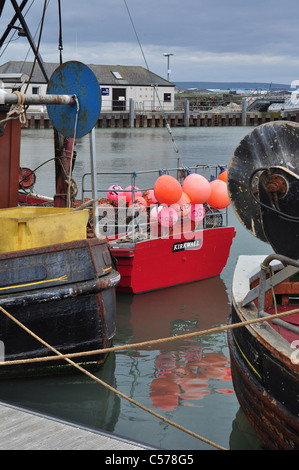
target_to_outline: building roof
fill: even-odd
[[[160,86],[174,86],[174,84],[153,73],[148,71],[145,67],[138,66],[110,65],[94,65],[92,64],[88,66],[93,72],[97,78],[100,85],[125,86],[123,85],[142,86],[150,86],[153,84]],[[0,66],[0,74],[24,73],[30,76],[33,62],[10,61]],[[31,79],[31,83],[41,84],[46,82],[46,81],[37,62]],[[49,79],[59,65],[59,63],[43,63]]]

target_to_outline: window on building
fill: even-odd
[[[40,90],[40,87],[32,87],[32,94],[39,94]]]
[[[164,102],[171,102],[171,93],[164,93]]]
[[[111,73],[113,74],[116,79],[122,79],[123,78],[120,73],[116,71],[112,71]]]

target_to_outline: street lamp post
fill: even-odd
[[[171,53],[165,53],[163,54],[166,58],[167,56],[167,79],[169,82],[170,73],[171,71],[169,67],[170,60],[170,56],[172,56],[175,54]]]

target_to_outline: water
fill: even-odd
[[[213,333],[194,339],[176,341],[145,348],[109,354],[107,361],[97,375],[126,395],[170,420],[227,449],[262,449],[261,443],[241,411],[233,389],[230,373],[229,353],[225,333]],[[98,429],[161,449],[213,449],[213,447],[175,428],[109,391],[85,376],[77,375],[64,377],[7,381],[0,383],[0,400],[31,409],[76,423]],[[229,313],[230,291],[234,267],[239,254],[269,254],[270,248],[255,238],[244,228],[229,207],[229,221],[237,230],[228,262],[220,277],[140,295],[117,294],[117,334],[114,342],[115,346],[168,337],[226,324]],[[176,167],[178,157],[166,129],[96,129],[97,170],[101,172],[142,170],[156,168]],[[211,164],[228,164],[237,144],[251,128],[231,127],[227,128],[176,128],[173,132],[184,165],[189,166],[206,163]],[[51,197],[54,192],[53,134],[51,130],[23,130],[21,164],[32,169],[37,169],[35,191]],[[77,157],[74,175],[81,193],[81,175],[89,170],[89,138],[84,136],[76,145]],[[106,178],[107,186],[120,181],[111,181]],[[47,164],[40,166],[47,159]]]

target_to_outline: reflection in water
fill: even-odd
[[[219,277],[215,278],[148,293],[136,296],[120,295],[119,300],[121,306],[125,305],[130,312],[132,333],[130,337],[130,342],[137,343],[151,339],[168,338],[207,329],[225,323],[229,312],[228,298],[223,281]],[[211,337],[193,338],[160,343],[149,348],[157,350],[157,354],[154,362],[154,377],[150,383],[149,394],[153,407],[165,410],[174,410],[179,406],[196,406],[197,402],[213,392],[228,394],[232,393],[230,369],[227,357],[221,350],[225,345],[225,341],[216,334],[213,339],[213,348],[210,344]],[[226,387],[220,384],[212,390],[209,382],[213,379],[220,381],[227,381]],[[122,322],[118,324],[118,332],[124,332],[125,326]],[[123,334],[119,333],[118,340],[122,339]],[[126,319],[129,314],[126,310]]]
[[[108,432],[113,432],[119,415],[120,407],[120,402],[119,397],[113,394],[83,374],[75,374],[68,376],[63,376],[8,380],[2,380],[0,383],[0,401],[8,403],[74,423],[76,423],[98,429],[102,429]],[[113,386],[115,382],[115,354],[109,354],[104,367],[96,375]]]
[[[232,424],[232,431],[230,437],[230,450],[266,450],[262,442],[251,425],[246,416],[240,407],[236,414],[236,416]]]
[[[154,407],[167,410],[173,410],[178,406],[194,406],[193,401],[201,400],[207,395],[211,393],[209,385],[209,379],[216,379],[231,382],[231,377],[228,360],[223,355],[212,353],[207,353],[204,357],[202,349],[197,348],[187,353],[177,352],[160,353],[155,363],[157,369],[156,378],[152,382],[150,396]],[[216,391],[220,393],[234,393],[232,389],[224,389],[220,388]]]

